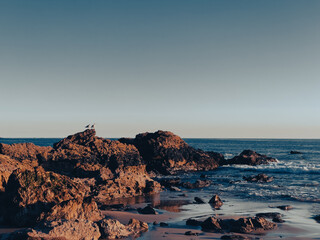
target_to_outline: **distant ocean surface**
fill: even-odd
[[[276,158],[279,162],[268,165],[252,166],[224,166],[215,171],[207,172],[208,178],[212,180],[214,184],[211,187],[213,191],[225,196],[238,197],[242,199],[259,200],[285,200],[306,202],[320,204],[320,140],[268,139],[183,139],[190,145],[195,148],[199,148],[208,151],[214,151],[222,153],[227,159],[231,158],[246,149],[251,149],[259,153],[267,155]],[[31,142],[37,145],[44,146],[51,146],[61,139],[53,138],[0,138],[0,142],[8,144],[26,142]],[[249,183],[242,180],[243,176],[257,175],[259,173],[264,173],[275,178],[272,183]],[[200,173],[191,173],[180,176],[189,180],[194,180],[199,178]],[[302,152],[302,154],[290,154],[291,150]]]

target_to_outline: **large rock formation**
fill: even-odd
[[[6,223],[10,223],[17,226],[32,226],[37,222],[39,217],[43,212],[47,212],[56,204],[79,197],[83,198],[87,192],[84,186],[71,180],[70,178],[62,175],[51,172],[46,172],[41,166],[33,170],[24,170],[16,169],[10,176],[5,191],[1,197],[2,214],[4,217]]]
[[[276,162],[278,161],[274,158],[263,155],[251,150],[244,150],[244,151],[239,154],[241,155],[236,156],[233,158],[229,160],[221,161],[220,164],[221,165],[235,164],[248,165],[254,165],[267,164],[271,162]]]
[[[179,137],[168,131],[158,131],[154,133],[145,133],[139,134],[133,139],[122,138],[118,140],[123,143],[132,144],[137,147],[143,159],[147,166],[147,171],[165,174],[171,174],[182,171],[212,170],[218,168],[218,162],[223,160],[224,158],[222,154],[211,152],[207,152],[190,147],[188,144]]]

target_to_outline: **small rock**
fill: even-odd
[[[160,222],[160,226],[162,227],[166,227],[170,225],[164,222]]]
[[[319,224],[320,222],[320,215],[317,215],[313,217]]]
[[[223,203],[218,195],[214,195],[210,200],[209,202],[211,206],[215,208],[215,209],[219,209],[223,204]]]
[[[276,207],[282,210],[286,210],[287,211],[292,209],[294,208],[290,205],[281,205],[283,206],[278,206]]]
[[[282,215],[281,213],[277,212],[267,212],[265,213],[259,213],[255,215],[258,217],[262,217],[272,219],[277,217],[281,217]]]
[[[273,218],[272,221],[277,223],[281,223],[286,222],[279,216],[277,216]]]
[[[199,234],[191,231],[187,231],[186,233],[185,231],[185,235],[193,236],[197,236]]]
[[[148,205],[149,206],[147,206],[144,208],[143,209],[139,208],[137,209],[140,214],[158,214],[155,209]]]
[[[251,240],[252,238],[247,237],[239,235],[225,235],[223,236],[219,239],[232,240]]]
[[[244,176],[243,179],[249,182],[258,182],[260,183],[265,182],[269,182],[273,181],[273,177],[269,177],[265,174],[259,174],[255,176],[250,176],[248,177]]]
[[[290,151],[290,154],[302,154],[302,152],[296,151],[292,150],[294,151]]]
[[[197,197],[194,198],[195,202],[195,203],[200,204],[204,204],[205,203],[201,198]]]
[[[181,192],[181,189],[177,188],[179,187],[172,186],[170,187],[169,188],[170,191]]]
[[[189,218],[191,219],[189,219],[186,221],[186,225],[193,226],[199,226],[203,223],[202,222],[194,219]]]

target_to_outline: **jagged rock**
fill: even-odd
[[[155,209],[148,205],[149,206],[147,206],[144,208],[139,208],[137,209],[140,214],[158,214]]]
[[[31,143],[23,143],[11,144],[11,145],[0,143],[0,154],[6,155],[11,157],[12,158],[20,161],[24,160],[28,160],[33,161],[36,166],[39,160],[40,162],[46,160],[48,156],[48,153],[53,149],[50,147],[36,146],[35,144]]]
[[[250,150],[244,150],[244,151],[239,154],[241,155],[236,156],[233,158],[229,160],[221,161],[220,164],[221,165],[235,164],[248,165],[254,165],[267,164],[271,162],[277,162],[277,160],[275,158],[269,157],[265,155],[262,155],[254,151]]]
[[[204,200],[198,197],[195,197],[195,199],[194,197],[195,203],[200,204],[204,204],[205,203]]]
[[[191,219],[189,219],[186,221],[186,225],[193,226],[200,226],[202,223],[202,221],[200,221],[193,219],[189,218]]]
[[[271,230],[276,228],[278,226],[274,223],[270,222],[265,219],[261,217],[257,217],[239,218],[238,220],[230,219],[217,219],[213,217],[210,217],[204,221],[201,225],[201,226],[204,231],[223,232],[229,232],[246,233],[250,233],[254,231],[258,231]]]
[[[209,203],[213,208],[218,209],[223,205],[223,203],[218,195],[214,195],[209,201]]]
[[[168,131],[158,131],[154,133],[145,133],[139,134],[133,139],[129,139],[123,138],[118,140],[121,142],[135,145],[143,158],[147,166],[147,171],[155,172],[167,175],[169,174],[173,174],[180,171],[188,171],[211,170],[218,168],[218,161],[224,158],[222,154],[212,152],[208,153],[201,150],[198,150],[191,147],[179,137]]]
[[[32,229],[19,230],[15,232],[6,235],[1,239],[10,240],[15,240],[19,239],[24,240],[24,239],[33,240],[94,240],[98,240],[101,235],[97,224],[87,220],[60,220],[58,221],[46,222]]]
[[[0,154],[0,192],[4,192],[9,178],[13,171],[17,169],[25,170],[23,169],[33,170],[33,168],[32,164],[26,161],[21,162],[17,160],[13,159],[8,156],[7,156]]]
[[[102,221],[98,222],[101,234],[101,239],[115,239],[127,237],[131,235],[135,235],[136,236],[140,234],[142,232],[148,231],[148,224],[135,219],[131,219],[127,225],[125,225],[121,224],[118,220],[114,219],[103,219]]]
[[[265,174],[257,174],[259,175],[246,177],[244,175],[243,179],[249,182],[257,182],[261,183],[265,182],[269,182],[273,181],[273,177],[269,177]]]
[[[86,193],[85,188],[81,184],[73,182],[70,178],[51,172],[46,172],[43,168],[39,167],[34,170],[23,170],[17,169],[10,175],[5,191],[1,199],[1,205],[4,206],[4,217],[8,222],[17,226],[31,226],[35,224],[40,214],[47,211],[53,207],[53,205],[78,197],[84,197]]]
[[[60,219],[73,220],[77,220],[82,219],[91,221],[95,222],[101,220],[103,217],[95,201],[90,197],[85,198],[78,198],[65,201],[58,204],[53,207],[47,212],[41,214],[39,219],[47,221],[55,221]]]

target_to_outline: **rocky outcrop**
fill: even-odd
[[[100,230],[102,239],[115,239],[127,237],[131,235],[138,236],[139,234],[148,230],[148,224],[144,222],[134,219],[130,219],[129,223],[127,225],[121,224],[118,220],[114,219],[104,219],[98,223]]]
[[[48,158],[48,153],[53,149],[50,147],[37,146],[32,143],[23,143],[11,144],[11,145],[0,143],[0,154],[1,154],[9,156],[14,159],[21,161],[26,159],[32,161],[34,161],[36,165],[38,161],[42,161]]]
[[[220,161],[220,165],[238,164],[243,165],[254,165],[267,164],[271,162],[277,162],[277,160],[275,158],[269,157],[265,155],[262,155],[254,151],[250,150],[244,150],[244,151],[239,154],[241,155],[236,156],[230,160]]]
[[[42,212],[45,212],[52,208],[53,205],[78,197],[84,197],[86,193],[85,187],[78,183],[76,183],[69,178],[52,172],[46,172],[43,168],[39,167],[33,170],[24,170],[16,169],[10,176],[6,188],[6,190],[1,198],[1,204],[4,210],[3,214],[6,222],[19,226],[33,226]]]
[[[201,225],[201,226],[204,231],[223,232],[249,233],[254,232],[260,232],[262,231],[275,229],[277,226],[276,224],[269,221],[261,217],[257,217],[239,218],[238,220],[232,219],[219,219],[212,217],[208,217]]]
[[[13,159],[8,156],[7,156],[0,154],[0,192],[4,192],[9,178],[13,171],[17,169],[26,170],[24,169],[32,170],[33,168],[31,164],[27,161],[20,162],[20,161]]]
[[[10,234],[5,235],[2,239],[11,240],[15,240],[19,239],[24,240],[24,239],[33,240],[41,240],[39,239],[48,240],[96,240],[100,239],[101,234],[100,233],[98,225],[96,223],[86,220],[58,220],[60,221],[45,222],[32,229],[28,228],[29,229],[19,230]]]
[[[179,137],[168,131],[158,131],[154,133],[145,133],[139,134],[133,139],[127,139],[125,138],[119,139],[120,142],[134,145],[139,151],[143,159],[147,166],[147,171],[159,173],[167,175],[176,173],[180,171],[188,171],[211,170],[218,168],[218,162],[222,161],[224,158],[222,154],[211,152],[207,152],[190,147],[188,144]]]
[[[95,222],[101,220],[103,216],[98,207],[95,201],[90,197],[83,198],[79,197],[74,199],[73,199],[62,202],[54,206],[47,212],[43,212],[40,216],[39,220],[50,221],[56,221],[61,219],[70,220],[77,220],[81,219]]]
[[[244,176],[243,179],[249,182],[257,182],[262,183],[271,182],[273,181],[273,177],[270,177],[265,174],[259,174],[255,176],[250,176],[248,177]]]

